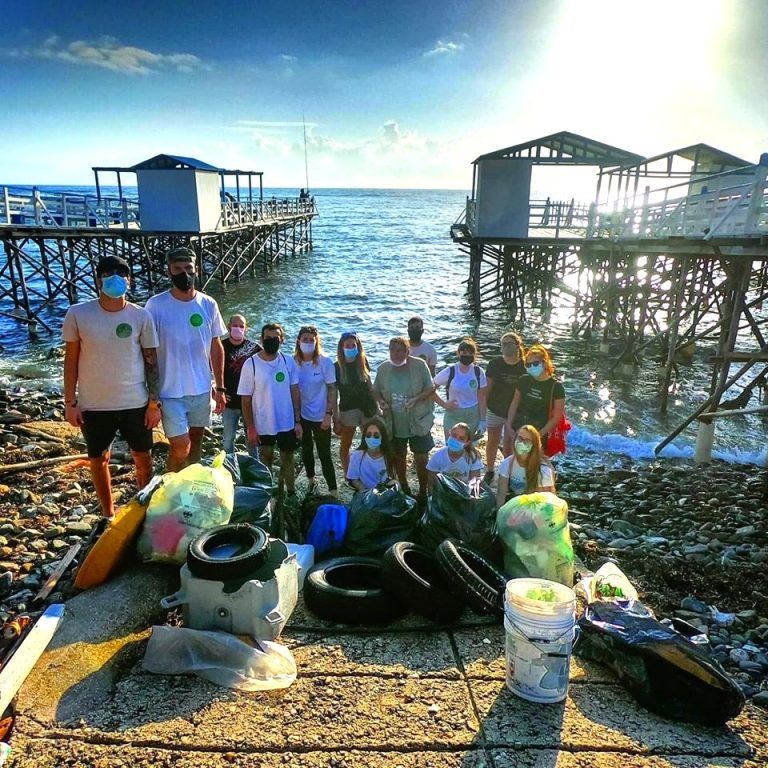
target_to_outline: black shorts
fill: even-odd
[[[259,445],[267,447],[277,445],[281,452],[290,452],[296,449],[300,444],[293,429],[286,431],[280,432],[275,435],[269,435],[259,434]]]
[[[83,420],[82,431],[86,441],[89,458],[98,458],[109,448],[118,431],[129,446],[132,451],[142,453],[151,451],[152,445],[152,431],[145,426],[145,420],[146,406],[141,408],[107,411],[82,411]]]

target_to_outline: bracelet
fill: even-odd
[[[147,407],[154,410],[160,410],[162,407],[162,402],[159,400],[150,399],[148,402]]]
[[[222,387],[216,387],[213,389],[217,392],[221,393],[225,393],[226,392],[226,388]]]

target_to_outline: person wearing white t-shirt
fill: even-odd
[[[500,507],[511,498],[518,495],[537,492],[555,492],[555,474],[552,466],[543,455],[541,438],[537,429],[529,424],[519,428],[513,443],[513,453],[502,461],[498,471],[497,506]]]
[[[410,356],[421,358],[427,365],[432,376],[435,376],[437,361],[437,353],[434,346],[422,339],[424,328],[422,317],[414,316],[409,319],[407,326],[407,331],[410,344],[409,351]]]
[[[437,474],[442,474],[468,483],[472,478],[479,478],[484,466],[479,454],[472,445],[472,434],[468,425],[460,422],[452,427],[446,442],[446,446],[432,454],[427,465],[427,469],[429,473],[429,489],[433,488]]]
[[[374,488],[383,483],[393,483],[392,478],[394,474],[394,454],[386,428],[382,420],[375,416],[361,424],[362,438],[359,448],[350,455],[349,465],[347,473],[347,481],[357,491]]]
[[[317,328],[312,325],[301,326],[297,335],[294,358],[298,367],[299,387],[301,397],[302,455],[310,494],[316,492],[314,447],[316,444],[324,478],[330,494],[335,495],[337,491],[337,483],[334,465],[331,455],[331,427],[336,399],[336,379],[334,361],[322,354],[322,342]]]
[[[175,247],[166,254],[167,271],[172,283],[170,290],[151,297],[146,304],[146,309],[153,316],[159,337],[158,358],[163,427],[170,444],[167,470],[176,471],[200,460],[203,434],[211,421],[211,398],[213,393],[216,414],[221,413],[226,405],[224,378],[224,351],[221,338],[228,333],[215,299],[195,289],[196,259],[194,251],[187,247]],[[215,381],[212,394],[212,375]]]
[[[93,484],[104,516],[110,519],[115,514],[109,466],[111,445],[118,431],[129,446],[134,460],[137,484],[140,490],[150,481],[152,473],[152,429],[161,421],[158,397],[157,336],[152,317],[146,310],[127,301],[126,293],[130,286],[130,266],[121,257],[107,256],[100,259],[96,267],[97,299],[72,306],[68,310],[64,319],[62,334],[65,342],[64,379],[65,419],[73,426],[81,428],[86,442]]]
[[[294,452],[303,433],[301,421],[301,400],[298,369],[292,356],[286,355],[279,350],[284,340],[284,330],[279,323],[267,323],[262,327],[261,342],[262,350],[247,360],[242,369],[238,388],[249,446],[258,450],[260,460],[272,470],[275,444],[280,451],[281,471],[287,494],[291,496],[295,494]]]
[[[476,363],[479,348],[472,338],[464,338],[459,345],[457,350],[459,362],[443,369],[434,377],[435,387],[446,386],[446,400],[435,394],[435,401],[445,409],[443,425],[446,440],[452,427],[458,423],[468,423],[474,441],[486,432],[486,414],[487,400],[486,396],[488,384],[485,372]]]

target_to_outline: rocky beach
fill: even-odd
[[[558,461],[558,494],[568,501],[574,547],[579,558],[593,571],[608,559],[614,560],[639,590],[641,599],[661,617],[678,616],[705,632],[715,655],[755,704],[768,706],[768,506],[765,496],[766,471],[753,466],[718,463],[702,466],[679,460],[604,466],[600,456],[571,450]],[[64,422],[61,396],[14,387],[0,390],[0,619],[7,620],[25,612],[35,616],[46,603],[69,599],[73,593],[71,574],[65,575],[45,601],[34,602],[37,592],[72,546],[86,541],[99,516],[80,433]],[[117,442],[113,452],[112,470],[114,491],[127,499],[135,490],[129,452]],[[155,445],[156,469],[162,471],[165,456],[162,437]],[[207,453],[217,449],[216,428],[203,445]]]

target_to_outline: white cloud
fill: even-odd
[[[117,39],[105,36],[94,42],[79,40],[64,44],[59,37],[54,35],[49,37],[37,48],[13,49],[5,51],[5,55],[20,58],[39,58],[60,61],[73,64],[98,67],[130,75],[147,75],[163,69],[170,69],[185,73],[210,67],[194,54],[186,53],[161,54],[133,46],[122,45]]]
[[[447,40],[438,40],[434,47],[422,55],[425,57],[430,57],[440,55],[452,55],[458,53],[464,49],[464,43]]]
[[[292,55],[286,54],[281,54],[280,59],[286,63],[293,64],[297,63],[298,59],[297,57]]]

